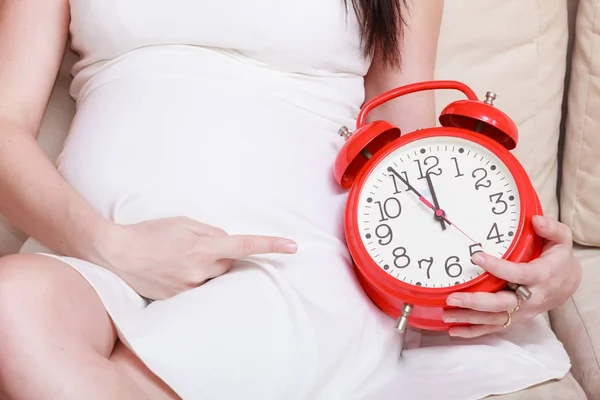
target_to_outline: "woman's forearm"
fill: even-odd
[[[396,87],[422,81],[434,80],[438,40],[440,31],[444,4],[444,0],[409,0],[409,8],[405,14],[406,25],[401,46],[401,68],[383,65],[381,57],[376,56],[365,79],[365,95],[367,100]],[[403,133],[411,132],[417,129],[435,126],[436,122],[434,92],[426,91],[407,95],[391,101],[373,110],[369,116],[369,120],[384,119],[400,127]]]
[[[15,226],[53,250],[62,254],[88,260],[96,263],[103,264],[102,246],[110,232],[112,224],[101,216],[65,182],[32,135],[22,131],[19,127],[6,120],[0,120],[0,212]]]
[[[36,138],[59,68],[66,47],[70,17],[68,0],[30,0],[25,1],[0,1],[0,212],[15,226],[53,250],[62,254],[80,258],[104,265],[104,259],[102,249],[112,224],[99,215],[66,183],[38,144]]]

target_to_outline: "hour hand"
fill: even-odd
[[[418,198],[421,202],[436,213],[437,216],[438,212],[438,209],[432,204],[420,193],[400,174],[393,168],[388,166],[387,171],[395,175],[401,182],[407,186],[409,190],[413,192]]]
[[[440,208],[434,187],[429,173],[425,174],[427,183],[432,197],[434,206],[437,209],[434,213],[434,218],[439,221],[441,226],[442,230],[446,230],[446,226],[444,218],[444,211]]]

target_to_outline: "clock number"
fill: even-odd
[[[398,194],[402,192],[399,188],[399,184],[405,186],[397,176],[393,173],[389,175],[392,179],[394,187],[394,193],[392,194]],[[409,182],[408,176],[405,170],[400,173],[405,181]],[[412,189],[407,187],[405,190],[407,191],[411,191]]]
[[[394,187],[394,191],[393,194],[396,195],[400,193],[401,193],[401,191],[398,186],[398,182],[396,176],[393,174],[388,175],[392,178],[393,183]]]
[[[434,261],[433,257],[428,257],[430,258],[418,260],[418,265],[420,270],[421,268],[422,270],[423,266],[422,264],[427,264],[426,273],[428,279],[431,279],[430,272],[432,266]]]
[[[495,244],[499,244],[504,242],[503,238],[505,234],[500,234],[498,228],[497,223],[494,223],[491,228],[488,234],[486,239],[489,240],[496,240]]]
[[[375,231],[376,235],[379,239],[378,243],[383,246],[390,244],[393,238],[393,234],[392,230],[389,225],[386,224],[382,224],[378,226],[377,227]]]
[[[478,179],[475,184],[475,189],[478,190],[483,187],[484,188],[489,188],[492,184],[490,180],[484,180],[487,176],[487,170],[483,168],[478,168],[473,171],[472,176],[474,178]],[[482,172],[483,174],[479,179],[478,177],[478,172]]]
[[[457,256],[451,256],[446,260],[445,265],[445,270],[448,276],[452,278],[456,278],[462,274],[463,270],[461,265],[459,264],[460,260]],[[454,274],[453,274],[451,270],[453,268],[458,270],[458,272]]]
[[[465,175],[463,174],[462,174],[459,167],[457,158],[455,157],[450,158],[454,161],[455,166],[456,170],[456,174],[455,177],[460,177]]]
[[[501,207],[495,207],[497,206],[492,207],[492,212],[497,215],[499,215],[503,214],[507,211],[508,207],[508,205],[506,201],[502,200],[503,192],[498,192],[500,193],[496,193],[489,196],[490,201],[496,204],[501,205]]]
[[[432,169],[439,165],[439,160],[437,156],[429,156],[424,159],[423,163],[424,167],[429,165],[429,160],[433,160],[433,164],[429,166],[425,172],[424,174],[423,169],[421,164],[421,160],[418,159],[413,161],[417,163],[419,169],[420,177],[417,179],[425,179],[427,174],[437,175],[441,175],[442,171],[438,166],[437,171],[432,172]]]
[[[481,243],[477,243],[477,244],[470,245],[469,248],[470,257],[473,257],[474,254],[478,252],[483,252]],[[474,263],[471,259],[471,263],[474,265],[477,265]]]
[[[411,259],[406,254],[406,249],[403,247],[399,247],[394,249],[392,253],[394,257],[394,265],[398,268],[403,268],[407,267],[410,263]]]
[[[390,197],[384,201],[382,205],[381,201],[375,201],[379,208],[381,218],[379,222],[386,221],[390,219],[394,219],[400,216],[402,209],[400,201],[395,197]]]

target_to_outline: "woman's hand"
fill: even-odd
[[[293,241],[276,237],[229,235],[219,228],[201,223],[185,217],[175,217],[142,222],[131,225],[118,225],[114,227],[115,231],[110,235],[111,239],[105,244],[107,249],[104,253],[106,267],[124,280],[140,295],[153,300],[165,299],[200,285],[209,279],[222,275],[231,269],[233,260],[251,255],[270,253],[294,253],[298,247]]]
[[[566,225],[547,217],[537,216],[533,218],[533,226],[537,234],[546,240],[541,256],[528,263],[514,263],[481,253],[476,253],[473,257],[473,261],[489,273],[507,281],[526,286],[532,293],[532,298],[521,301],[521,307],[511,315],[512,323],[528,320],[539,314],[555,308],[563,303],[576,291],[581,279],[581,265],[572,252],[572,232]],[[477,337],[503,329],[508,320],[507,311],[515,309],[520,302],[514,291],[506,290],[496,293],[454,293],[448,297],[447,304],[463,308],[444,311],[445,322],[462,322],[474,325],[463,327],[452,327],[449,332],[450,336],[469,337]]]

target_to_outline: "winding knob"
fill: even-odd
[[[493,103],[497,96],[496,93],[492,92],[493,91],[490,91],[486,92],[486,99],[485,97],[484,103],[488,104],[493,106]]]
[[[339,136],[343,137],[344,139],[348,139],[352,134],[352,133],[346,126],[342,126],[338,131]]]

